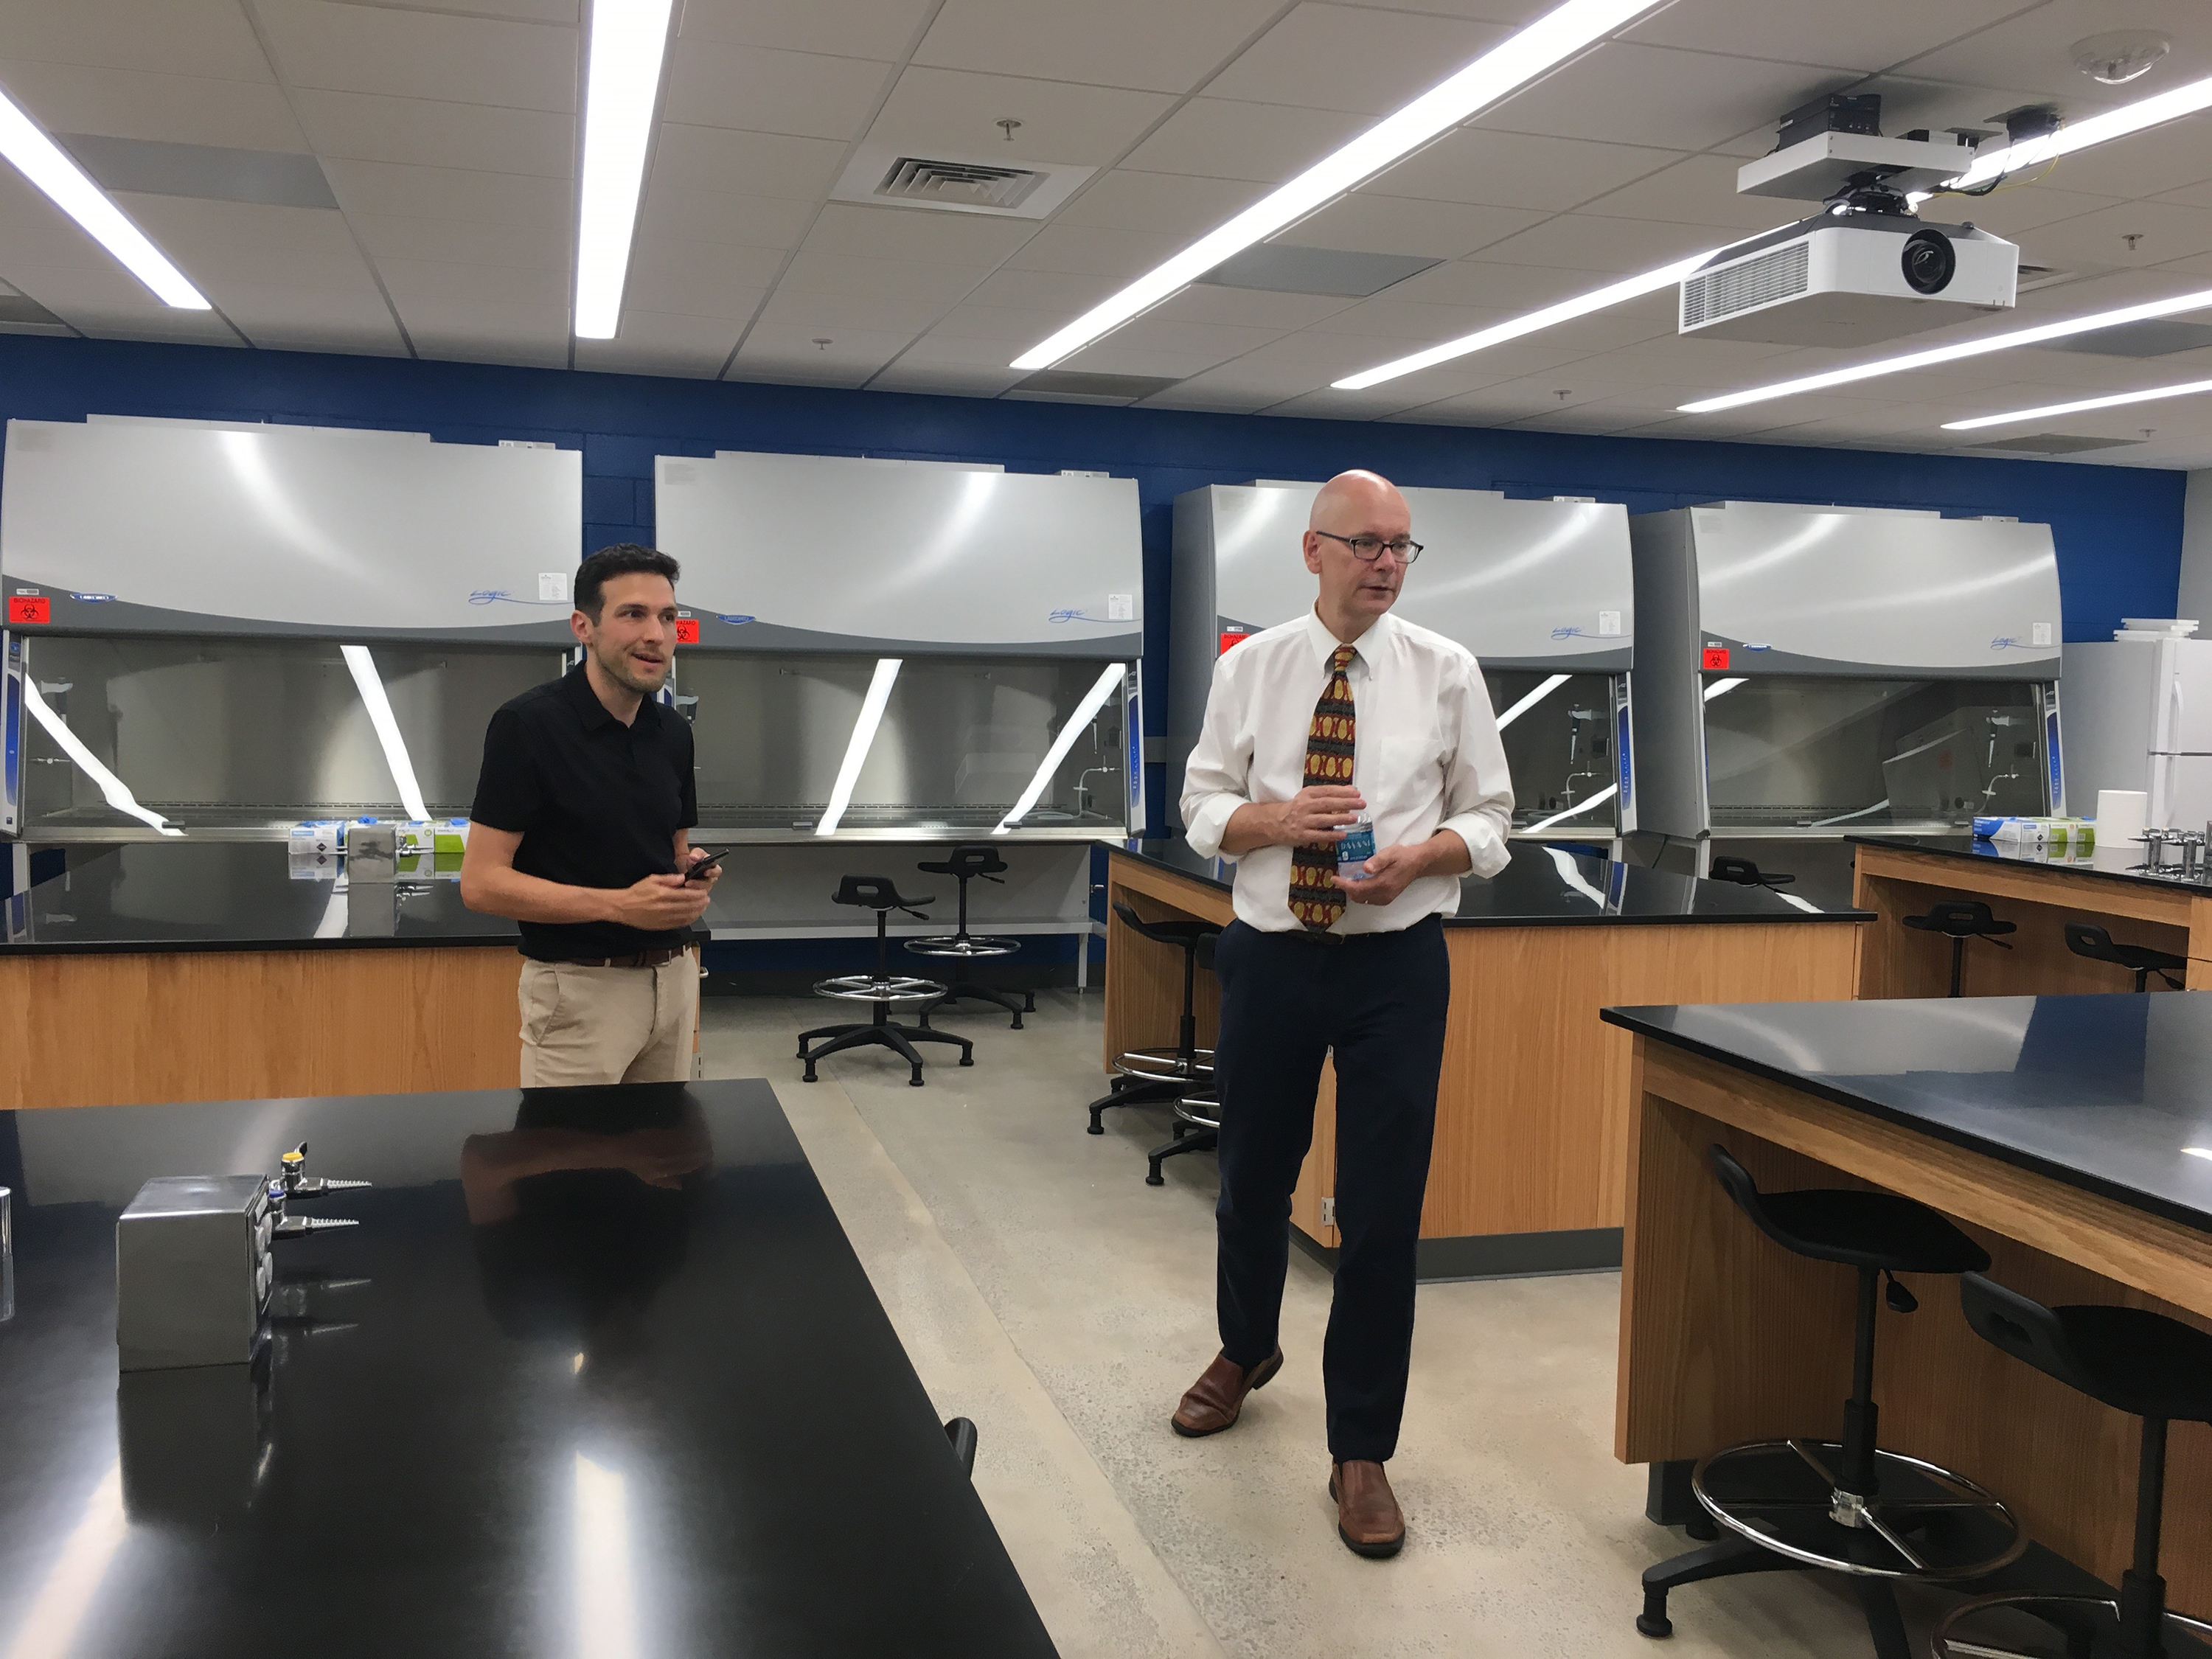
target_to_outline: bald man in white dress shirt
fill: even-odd
[[[1337,1079],[1335,1218],[1341,1240],[1322,1366],[1339,1536],[1362,1556],[1393,1556],[1403,1544],[1404,1522],[1382,1467],[1395,1449],[1409,1368],[1419,1232],[1449,996],[1441,916],[1456,909],[1462,875],[1492,876],[1505,866],[1513,794],[1489,696],[1476,660],[1462,646],[1389,614],[1419,549],[1403,495],[1376,473],[1352,471],[1331,480],[1315,498],[1303,556],[1319,582],[1315,608],[1297,620],[1249,637],[1217,660],[1202,731],[1188,760],[1182,806],[1188,843],[1202,855],[1236,860],[1235,920],[1215,947],[1222,1006],[1215,1062],[1221,1105],[1217,1298],[1222,1349],[1175,1411],[1173,1427],[1188,1437],[1221,1432],[1284,1362],[1276,1336],[1288,1253],[1290,1198],[1310,1144],[1320,1067],[1332,1052]],[[1337,843],[1360,818],[1371,822],[1376,850],[1352,880],[1336,878]]]

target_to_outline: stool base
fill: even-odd
[[[921,1029],[928,1029],[931,1017],[944,1011],[949,1005],[963,1000],[994,1003],[1012,1014],[1011,1030],[1023,1030],[1023,1013],[1035,1012],[1034,993],[1013,991],[964,981],[956,981],[948,986],[944,994],[925,1006],[917,1019]]]
[[[1933,1643],[1934,1659],[2141,1659],[2142,1650],[2122,1644],[2118,1601],[2084,1596],[2045,1595],[1996,1595],[1976,1599],[1953,1610],[1937,1626]],[[2212,1654],[2212,1624],[2167,1613],[2163,1620],[2164,1653],[2173,1659],[2191,1654],[2192,1645]]]
[[[911,1068],[910,1086],[923,1087],[922,1059],[913,1045],[919,1041],[955,1044],[961,1049],[960,1066],[973,1066],[973,1042],[949,1033],[896,1024],[890,1021],[890,1004],[878,1003],[872,1023],[841,1024],[800,1033],[797,1057],[805,1063],[804,1081],[817,1082],[817,1062],[833,1054],[866,1046],[882,1046],[891,1049],[907,1061]]]

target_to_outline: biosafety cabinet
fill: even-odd
[[[1632,741],[1631,672],[1637,632],[1626,507],[1579,500],[1510,500],[1499,491],[1412,489],[1404,492],[1423,555],[1407,572],[1394,614],[1458,641],[1479,658],[1499,722],[1516,793],[1516,836],[1608,842],[1638,824],[1641,773]],[[1183,767],[1201,725],[1214,660],[1247,635],[1299,617],[1314,605],[1317,579],[1305,568],[1301,544],[1317,484],[1263,483],[1192,490],[1176,501],[1170,685],[1170,813],[1181,795]]]
[[[2049,526],[2005,520],[1947,519],[1934,512],[1727,501],[1632,518],[1638,643],[1635,738],[1641,762],[1641,830],[1665,837],[1704,874],[1716,854],[1750,858],[1765,875],[1805,874],[1832,898],[1845,836],[1873,830],[1963,836],[1977,813],[2041,814],[2065,810],[2058,700],[2062,624],[2057,564]]]

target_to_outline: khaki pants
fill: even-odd
[[[525,960],[519,988],[521,1049],[520,1083],[524,1088],[690,1080],[699,991],[699,964],[688,951],[656,968],[589,967]]]

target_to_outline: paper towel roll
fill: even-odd
[[[2144,792],[2124,790],[2101,790],[2098,792],[2096,817],[2096,842],[2099,849],[2129,848],[2136,843],[2146,827],[2147,797]]]

